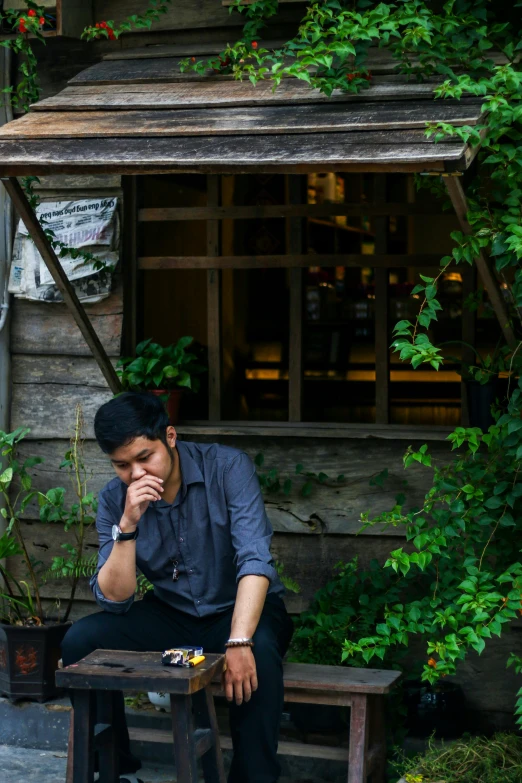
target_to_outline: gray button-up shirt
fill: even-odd
[[[161,500],[151,503],[139,522],[139,534],[136,544],[136,559],[138,568],[154,586],[157,597],[182,611],[197,616],[207,616],[234,606],[238,582],[244,575],[262,575],[270,580],[269,593],[284,594],[284,588],[276,572],[270,550],[272,529],[268,519],[253,462],[245,453],[227,446],[177,441],[176,447],[179,454],[182,482],[174,503]],[[127,487],[117,476],[99,492],[96,524],[100,543],[97,571],[90,581],[97,603],[105,610],[116,613],[125,613],[133,603],[134,595],[122,602],[111,601],[104,596],[98,585],[97,575],[113,549],[112,526],[120,522],[124,510]],[[174,561],[178,561],[179,579],[173,582]]]

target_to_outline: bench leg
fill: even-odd
[[[221,749],[219,741],[219,731],[215,709],[214,701],[210,687],[209,685],[202,695],[205,699],[201,712],[198,712],[198,727],[210,729],[213,735],[213,746],[201,757],[204,779],[205,783],[226,783],[226,780]]]
[[[192,701],[191,696],[184,696],[171,694],[171,710],[175,760],[178,783],[198,783],[196,752],[194,736],[194,724],[192,712]]]
[[[350,717],[348,783],[366,783],[367,779],[366,765],[368,744],[368,731],[369,715],[367,698],[367,694],[352,694],[352,699]]]
[[[109,724],[112,728],[112,737],[100,747],[98,751],[99,757],[100,783],[118,783],[119,779],[119,760],[114,721],[114,705],[116,694],[114,691],[98,691],[98,714],[97,719],[100,724]]]
[[[383,696],[373,695],[369,697],[369,708],[370,712],[369,727],[370,742],[369,755],[372,761],[371,771],[371,783],[384,783],[386,778],[386,760],[387,756],[385,722],[385,700]]]
[[[94,775],[94,753],[93,749],[95,714],[95,691],[74,689],[73,694],[74,711],[73,736],[73,783],[93,783]]]

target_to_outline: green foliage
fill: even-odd
[[[484,434],[479,428],[458,428],[449,437],[456,455],[449,464],[434,469],[433,484],[419,510],[404,512],[400,505],[365,524],[404,525],[409,549],[401,547],[391,552],[383,571],[390,574],[398,598],[387,603],[383,621],[375,624],[370,633],[356,640],[346,637],[343,655],[347,658],[370,660],[383,657],[409,643],[413,635],[425,641],[426,659],[421,679],[434,683],[442,676],[455,674],[457,665],[472,651],[482,653],[490,638],[501,635],[503,627],[517,618],[522,602],[522,565],[520,561],[522,496],[522,481],[519,476],[522,451],[522,378],[510,397],[507,409]],[[428,448],[424,446],[417,452],[409,449],[405,458],[405,467],[415,462],[430,466]],[[522,711],[522,692],[516,709]]]
[[[301,662],[337,665],[343,662],[353,666],[366,666],[371,657],[365,649],[348,657],[345,651],[346,640],[358,641],[371,633],[373,629],[385,620],[388,605],[399,600],[400,592],[391,576],[383,570],[374,559],[368,571],[359,571],[357,557],[347,563],[338,563],[331,580],[316,593],[309,609],[296,618],[296,625],[290,651],[290,658]],[[394,667],[400,659],[400,651],[394,650],[393,658],[389,654],[387,660]],[[385,645],[380,645],[376,653],[381,660],[390,652]]]
[[[84,437],[84,421],[81,406],[77,404],[74,430],[69,447],[59,468],[67,474],[76,501],[69,505],[66,501],[65,488],[53,488],[39,495],[40,518],[43,523],[63,524],[64,532],[72,537],[72,542],[66,541],[60,545],[66,554],[53,558],[50,568],[42,574],[42,581],[67,580],[70,586],[70,592],[62,621],[65,622],[69,617],[80,578],[90,575],[92,568],[96,566],[96,556],[85,557],[85,541],[87,533],[95,523],[97,508],[97,500],[93,493],[87,491],[90,475],[85,467],[83,451]]]
[[[165,347],[153,342],[151,338],[140,343],[136,349],[136,357],[125,357],[118,360],[117,369],[124,390],[135,390],[184,388],[197,392],[200,387],[200,379],[196,376],[208,370],[201,362],[200,351],[193,347],[193,352],[188,352],[187,348],[193,344],[193,337],[182,337],[174,344]]]
[[[427,753],[410,758],[402,756],[392,763],[397,775],[404,774],[407,783],[429,783],[441,781],[445,783],[519,783],[521,778],[522,762],[522,738],[512,734],[499,734],[489,737],[471,737],[467,736],[447,744],[436,744],[431,740]]]
[[[322,471],[318,473],[311,471],[306,471],[303,464],[299,463],[295,465],[295,475],[303,478],[304,480],[300,487],[300,494],[307,498],[312,492],[314,484],[320,484],[331,487],[336,486],[340,486],[345,480],[345,476],[341,474],[333,481],[329,475]],[[262,490],[268,494],[274,494],[281,491],[286,495],[290,494],[294,485],[292,479],[287,478],[283,481],[278,468],[273,468],[266,472],[262,472],[258,470],[257,473]],[[264,457],[263,453],[258,453],[254,459],[255,464],[257,468],[261,468],[264,464]]]
[[[9,434],[0,430],[0,462],[2,466],[0,476],[0,499],[4,502],[0,512],[6,521],[6,531],[0,539],[0,574],[3,578],[5,592],[1,593],[0,618],[5,621],[20,621],[24,618],[36,616],[38,621],[42,621],[42,609],[37,574],[38,564],[29,553],[20,519],[30,502],[40,494],[32,489],[31,468],[44,461],[38,457],[28,458],[22,461],[18,456],[17,450],[19,444],[29,432],[29,428],[18,428]],[[4,557],[20,557],[23,561],[30,589],[26,582],[18,582],[1,562]]]
[[[285,589],[295,594],[299,594],[301,590],[300,585],[293,579],[284,573],[285,571],[284,564],[279,561],[275,561],[275,567],[277,572]]]

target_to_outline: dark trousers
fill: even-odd
[[[292,624],[281,599],[276,596],[268,596],[254,638],[254,650],[259,686],[248,703],[230,705],[230,725],[234,752],[228,783],[276,783],[280,773],[280,766],[276,756],[281,715],[284,695],[282,671],[282,660],[291,638]],[[135,602],[125,615],[99,611],[72,624],[62,643],[62,658],[65,666],[71,665],[97,649],[140,651],[160,651],[177,646],[199,645],[207,652],[224,652],[224,645],[230,635],[232,610],[206,617],[200,618],[181,612],[148,593],[143,601]],[[124,715],[123,694],[114,720],[118,731],[121,773],[137,771],[142,764],[130,753],[129,738]],[[194,706],[197,714],[197,693]]]

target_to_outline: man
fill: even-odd
[[[226,652],[225,694],[230,704],[230,722],[234,754],[228,783],[275,783],[280,775],[276,754],[283,699],[282,658],[290,642],[292,625],[282,601],[284,590],[275,570],[269,549],[272,534],[254,467],[248,456],[236,449],[215,444],[179,442],[160,400],[153,395],[125,392],[105,404],[96,412],[94,427],[98,444],[109,456],[117,476],[101,490],[96,523],[100,546],[97,572],[90,582],[101,611],[74,623],[61,645],[64,665],[69,666],[98,648],[157,652],[175,646],[198,645],[208,652]],[[123,779],[142,765],[130,753],[122,700],[116,722],[120,727],[120,770]],[[155,587],[142,601],[134,602],[137,566]]]

